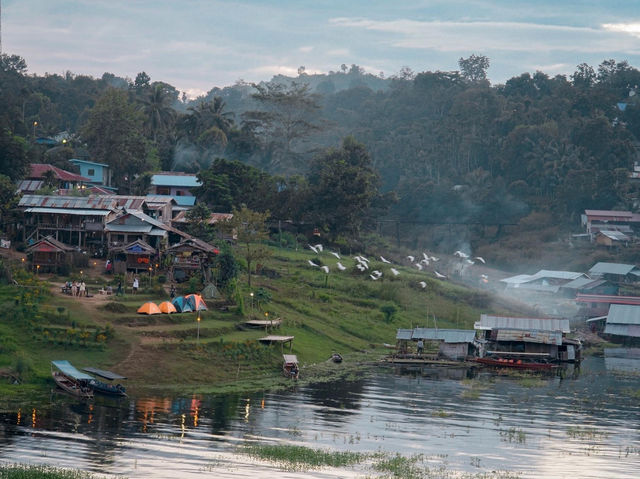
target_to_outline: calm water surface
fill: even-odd
[[[548,377],[532,386],[519,379],[483,372],[471,380],[471,371],[430,368],[410,372],[387,369],[355,382],[340,382],[302,387],[292,391],[245,396],[151,397],[83,402],[57,392],[47,402],[14,404],[9,411],[0,411],[0,460],[78,468],[102,474],[120,474],[131,478],[250,477],[361,477],[372,472],[360,467],[342,470],[325,469],[303,473],[287,472],[236,452],[246,442],[296,444],[342,451],[374,452],[378,450],[406,455],[424,454],[431,465],[444,465],[450,470],[473,472],[504,470],[519,472],[522,477],[551,478],[640,478],[640,375],[628,365],[614,373],[615,364],[596,357],[585,360],[578,372],[568,368],[563,377]]]

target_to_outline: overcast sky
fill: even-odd
[[[224,87],[242,79],[246,81],[268,80],[276,73],[295,75],[298,67],[304,65],[308,72],[337,71],[342,63],[360,65],[370,73],[392,75],[406,65],[416,71],[458,69],[457,60],[473,53],[487,55],[491,61],[489,76],[492,83],[500,83],[524,72],[543,71],[550,75],[571,74],[578,63],[587,62],[595,67],[605,59],[627,60],[633,67],[640,68],[640,0],[470,0],[391,0],[259,0],[249,1],[187,0],[2,0],[2,53],[18,54],[26,59],[30,72],[39,74],[72,72],[100,77],[105,71],[133,79],[139,71],[146,71],[153,80],[162,80],[193,96],[207,91],[215,86]]]

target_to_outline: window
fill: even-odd
[[[95,169],[88,169],[88,176],[93,177],[91,176],[95,176]]]

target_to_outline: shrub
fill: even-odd
[[[33,370],[33,365],[30,359],[22,354],[17,356],[14,365],[14,369],[18,376],[23,380],[29,377]]]
[[[111,301],[102,306],[100,306],[100,308],[113,313],[119,313],[117,314],[126,313],[127,311],[127,307],[123,304],[115,301]]]
[[[157,278],[158,283],[160,284],[164,284],[166,283],[167,279],[166,275],[159,275]]]
[[[386,323],[390,323],[392,322],[397,311],[397,308],[392,304],[381,306],[380,311],[384,314],[385,318],[386,319],[384,319]]]

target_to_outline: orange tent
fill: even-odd
[[[169,301],[165,301],[159,304],[159,308],[162,313],[170,314],[171,313],[177,313],[177,310],[173,304]]]
[[[206,310],[208,309],[201,295],[195,294],[190,294],[184,297],[191,305],[193,310],[195,311],[199,311]]]
[[[152,315],[153,314],[160,314],[161,312],[160,308],[155,303],[151,302],[147,302],[142,305],[137,311],[137,313],[144,314]]]

